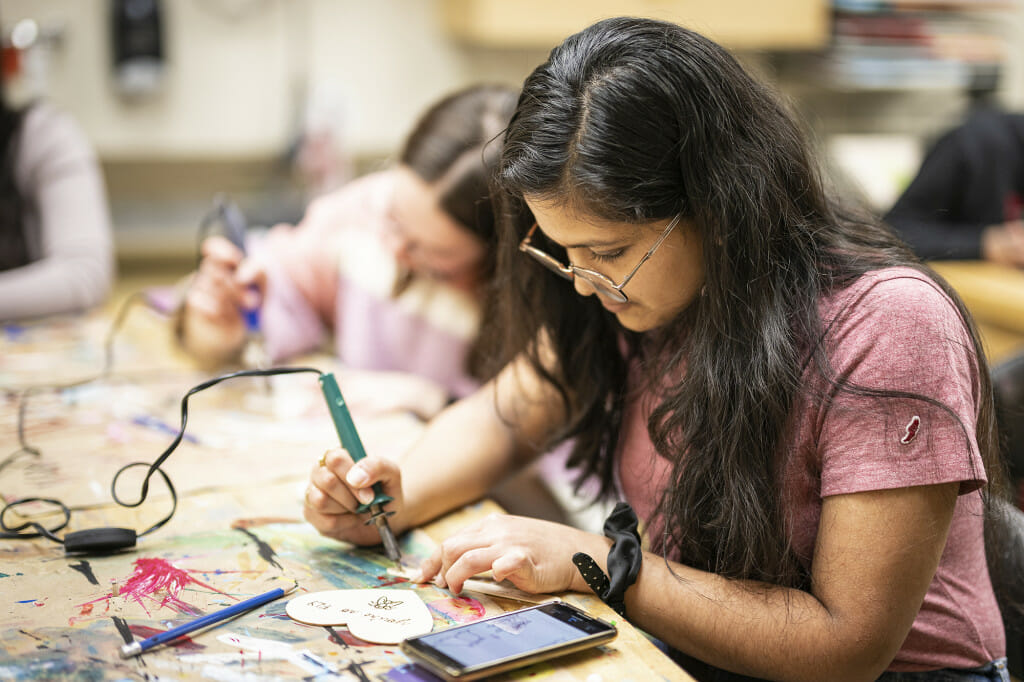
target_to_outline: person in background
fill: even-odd
[[[214,366],[237,361],[248,338],[243,311],[259,307],[262,339],[270,358],[276,363],[331,343],[342,366],[338,373],[348,402],[364,411],[409,411],[427,420],[453,399],[470,394],[487,378],[478,340],[486,289],[493,284],[496,245],[495,218],[487,184],[500,152],[500,137],[514,108],[518,91],[498,84],[478,84],[451,93],[430,106],[413,125],[393,167],[357,179],[313,201],[298,226],[280,225],[250,246],[248,258],[223,236],[209,237],[202,245],[203,259],[190,284],[177,318],[178,336],[184,348],[203,363]],[[556,494],[573,499],[565,478],[562,453],[552,453],[538,470],[525,471],[497,486],[492,494],[505,508],[549,519],[566,519],[566,512]]]
[[[1024,268],[1024,114],[1003,112],[989,107],[982,107],[973,111],[962,124],[942,135],[927,153],[917,174],[884,218],[922,259],[984,260]]]
[[[494,196],[501,218],[494,322],[484,330],[504,368],[483,388],[440,413],[399,464],[373,455],[355,464],[343,449],[328,450],[312,470],[303,514],[323,535],[366,546],[380,541],[356,509],[378,482],[393,499],[392,529],[409,529],[485,495],[491,483],[568,437],[575,440],[571,461],[607,493],[625,498],[605,524],[606,536],[539,520],[497,514],[452,534],[421,566],[422,576],[459,593],[466,578],[486,571],[529,592],[594,591],[632,623],[658,639],[699,680],[767,678],[778,680],[1006,680],[1004,631],[987,564],[983,524],[1006,490],[993,433],[992,398],[984,352],[963,302],[886,228],[864,211],[847,209],[827,193],[803,133],[777,98],[721,47],[684,27],[648,19],[621,18],[602,21],[565,40],[527,79],[504,140]]]
[[[450,399],[471,393],[483,378],[477,343],[483,295],[493,276],[494,217],[486,181],[500,150],[499,134],[504,130],[516,101],[516,91],[500,85],[476,85],[448,95],[433,105],[419,118],[405,141],[395,167],[361,177],[312,202],[300,224],[275,226],[262,242],[252,244],[249,258],[223,237],[209,237],[202,245],[203,260],[186,294],[180,320],[180,341],[196,358],[213,365],[236,360],[247,338],[243,310],[260,307],[262,332],[268,353],[275,362],[317,349],[332,337],[336,356],[349,368],[394,373],[406,378],[404,391],[395,382],[380,391],[388,401],[400,400],[394,391],[406,392],[412,409],[427,417]]]
[[[112,229],[103,178],[94,150],[77,124],[69,115],[40,100],[21,109],[8,106],[0,93],[0,270],[0,320],[13,321],[49,315],[82,311],[106,301],[116,274]]]

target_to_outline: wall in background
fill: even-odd
[[[33,17],[44,29],[60,30],[61,37],[47,52],[47,75],[43,83],[21,83],[16,95],[44,94],[76,115],[106,159],[225,157],[263,157],[279,153],[292,142],[312,103],[315,117],[334,116],[354,154],[375,154],[393,149],[419,110],[440,93],[482,77],[517,84],[544,53],[536,52],[525,59],[480,59],[480,55],[460,48],[445,37],[436,0],[165,0],[162,4],[166,45],[166,69],[162,87],[152,95],[136,98],[119,97],[112,75],[110,8],[107,0],[1,0],[0,19],[7,28],[23,17]]]
[[[12,84],[16,97],[44,96],[73,113],[90,135],[104,162],[123,254],[193,250],[189,239],[205,202],[218,190],[239,193],[258,223],[295,219],[305,199],[288,175],[288,156],[304,126],[329,128],[339,151],[360,171],[381,163],[393,153],[418,113],[442,93],[478,80],[517,84],[546,56],[547,48],[487,48],[454,41],[443,26],[444,0],[162,0],[167,63],[160,88],[146,97],[121,96],[112,77],[110,2],[106,0],[0,0],[0,20],[6,30],[22,17],[34,17],[45,33],[59,36],[25,68],[26,78]],[[739,55],[746,64],[777,83],[809,122],[824,148],[833,134],[893,133],[923,140],[956,121],[967,105],[963,92],[944,90],[908,94],[889,92],[833,92],[823,83],[812,82],[773,56],[751,52]],[[1010,52],[1000,97],[1007,106],[1024,108],[1024,40],[1024,10],[1019,3],[1002,18]]]

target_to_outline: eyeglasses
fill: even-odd
[[[677,214],[672,220],[652,246],[627,276],[617,285],[607,276],[594,270],[573,265],[565,265],[549,254],[530,244],[533,233],[538,229],[538,224],[535,222],[519,245],[519,249],[532,257],[551,271],[568,280],[572,280],[575,276],[579,276],[594,288],[597,293],[612,301],[622,303],[628,302],[628,298],[622,290],[634,276],[639,269],[653,254],[681,219],[681,214]]]

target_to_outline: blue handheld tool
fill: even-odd
[[[319,380],[330,413],[342,445],[349,453],[353,461],[357,462],[366,457],[366,453],[351,416],[334,375],[330,373],[322,373]],[[369,511],[371,515],[367,522],[376,525],[380,533],[387,556],[398,564],[401,560],[401,553],[396,539],[387,522],[387,517],[395,512],[384,512],[383,505],[394,499],[384,494],[379,483],[375,483],[372,487],[375,496],[370,502],[362,504],[357,508],[357,512],[362,513]]]
[[[219,214],[225,237],[241,251],[243,255],[247,253],[245,241],[247,229],[247,221],[238,206],[223,195],[218,195],[215,199],[217,210]],[[260,333],[260,312],[258,307],[242,311],[247,330],[251,335]]]
[[[258,607],[264,604],[277,599],[293,591],[298,585],[293,585],[288,588],[278,588],[259,595],[199,618],[191,622],[173,628],[140,641],[136,641],[123,645],[120,650],[121,658],[131,658],[157,646],[173,640],[187,633],[230,618]]]

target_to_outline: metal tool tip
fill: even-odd
[[[138,655],[142,653],[142,648],[140,643],[136,641],[123,645],[120,649],[120,657],[123,659],[127,659]]]

